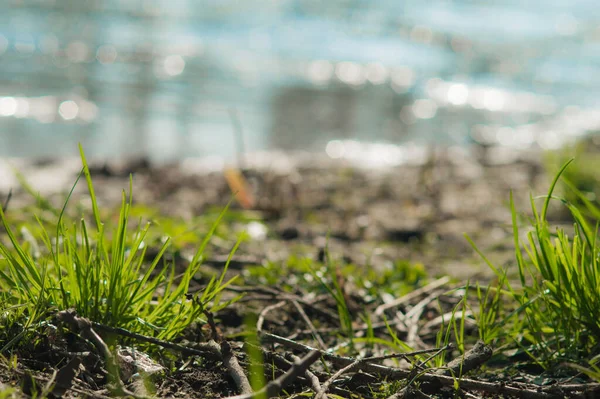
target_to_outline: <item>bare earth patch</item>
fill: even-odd
[[[228,264],[228,275],[240,277],[222,292],[225,300],[243,294],[238,301],[212,314],[204,312],[203,321],[191,324],[179,338],[163,343],[150,336],[122,331],[73,315],[68,323],[58,308],[44,325],[29,331],[26,339],[3,349],[0,373],[3,389],[13,386],[28,395],[105,397],[109,396],[218,398],[238,395],[242,398],[280,396],[392,398],[409,397],[475,397],[510,396],[527,398],[592,397],[600,391],[582,375],[563,369],[545,370],[532,363],[524,351],[496,349],[477,340],[475,283],[487,286],[496,278],[463,236],[466,232],[497,266],[515,263],[509,192],[513,190],[517,209],[529,210],[529,193],[544,194],[549,184],[537,154],[520,154],[507,161],[481,162],[471,156],[459,156],[447,151],[436,151],[424,165],[408,165],[382,170],[365,170],[338,162],[290,162],[286,168],[253,168],[242,171],[255,201],[251,209],[244,209],[234,200],[209,245],[201,270],[190,285],[189,300]],[[175,273],[184,273],[195,249],[217,215],[233,198],[224,173],[192,168],[189,164],[155,166],[139,161],[90,165],[99,206],[109,210],[117,208],[132,173],[134,215],[159,227],[159,235],[148,238],[147,261],[157,255],[161,234],[173,235],[173,245],[160,259],[175,264]],[[79,170],[69,162],[17,163],[33,188],[40,179],[47,183],[41,192],[59,210]],[[36,202],[22,186],[12,185],[12,197],[6,212],[17,228],[25,223]],[[115,379],[103,348],[121,348],[114,363],[131,370]],[[71,202],[74,210],[90,208],[84,184],[80,183]],[[558,208],[552,208],[548,219],[555,224],[570,224]],[[243,230],[248,235],[232,258],[229,253]],[[0,200],[9,195],[7,186],[1,186]],[[261,382],[272,382],[252,394],[249,384],[258,390]],[[145,372],[141,362],[148,355],[149,371]],[[56,175],[54,183],[39,177]],[[131,347],[125,360],[122,350]],[[463,341],[456,342],[459,330]]]

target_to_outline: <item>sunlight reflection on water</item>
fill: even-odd
[[[600,50],[600,10],[593,1],[488,2],[482,5],[464,1],[401,2],[382,1],[367,7],[361,2],[208,2],[200,9],[191,1],[50,1],[9,0],[0,6],[0,156],[29,156],[74,155],[77,142],[82,142],[92,156],[144,156],[164,161],[200,156],[222,156],[232,160],[236,145],[229,109],[238,110],[248,152],[272,149],[324,151],[332,158],[372,157],[386,164],[410,159],[409,153],[430,143],[447,145],[496,144],[513,148],[537,147],[549,148],[600,129]],[[403,148],[387,145],[403,143]]]

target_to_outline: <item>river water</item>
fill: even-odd
[[[578,136],[593,133],[600,129],[600,8],[595,0],[384,1],[338,0],[319,1],[135,0],[0,0],[0,156],[63,156],[76,154],[79,141],[90,155],[103,157],[146,156],[158,162],[205,156],[233,158],[241,138],[246,152],[276,149],[326,151],[335,158],[357,143],[465,145],[475,142],[508,146],[553,148]]]

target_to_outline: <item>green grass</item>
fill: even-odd
[[[532,217],[526,234],[519,228],[517,214],[512,196],[510,201],[512,214],[517,281],[510,281],[511,270],[501,270],[486,260],[497,277],[497,282],[484,289],[477,287],[480,313],[477,319],[481,338],[498,346],[515,346],[528,355],[533,362],[547,370],[554,369],[566,363],[584,364],[595,361],[600,353],[600,319],[597,314],[600,307],[600,283],[598,227],[599,220],[592,221],[582,213],[579,207],[564,199],[554,197],[553,193],[561,175],[569,167],[570,160],[560,169],[552,183],[540,209],[536,204],[535,198],[531,198]],[[551,201],[560,201],[569,211],[573,220],[573,228],[570,234],[562,228],[552,228],[547,219],[547,213]]]
[[[68,216],[67,207],[76,182],[61,209],[53,209],[49,201],[38,200],[45,218],[36,216],[37,225],[35,229],[22,226],[19,235],[0,208],[0,218],[10,245],[0,244],[0,308],[3,313],[4,335],[0,341],[2,353],[15,344],[30,328],[42,326],[57,311],[73,308],[79,315],[109,326],[119,327],[163,339],[173,339],[192,323],[202,319],[204,310],[215,311],[231,302],[221,303],[222,290],[234,280],[224,281],[227,265],[220,275],[212,277],[204,290],[195,294],[194,300],[185,299],[190,283],[200,268],[206,247],[226,209],[222,211],[197,248],[191,262],[180,275],[176,275],[174,264],[165,261],[163,257],[170,245],[170,238],[163,237],[157,254],[147,261],[147,243],[152,227],[150,223],[132,220],[131,213],[133,206],[130,180],[129,193],[123,192],[117,220],[104,223],[85,156],[81,149],[82,173],[87,184],[92,211],[92,220],[88,221],[85,217],[72,218]],[[9,339],[16,324],[23,330],[16,338]]]
[[[557,173],[557,166],[564,164],[568,159],[573,159],[569,167],[562,172],[559,187],[561,194],[569,203],[576,206],[585,214],[588,212],[592,212],[592,217],[599,218],[599,214],[594,212],[593,208],[597,209],[600,204],[600,157],[597,150],[594,149],[595,144],[591,143],[589,138],[579,142],[545,154],[546,169],[553,173]]]
[[[47,199],[39,197],[21,175],[20,180],[25,190],[37,197],[36,206],[20,212],[0,212],[4,242],[0,242],[0,361],[17,364],[14,349],[31,338],[29,332],[50,330],[53,314],[72,307],[79,315],[100,323],[167,340],[178,340],[192,323],[204,323],[205,311],[216,312],[241,298],[237,295],[223,300],[224,291],[235,279],[226,280],[227,266],[217,275],[209,276],[204,287],[191,298],[186,295],[193,279],[203,272],[201,265],[211,239],[222,238],[220,246],[231,246],[230,260],[243,239],[242,234],[234,245],[232,224],[256,220],[251,212],[220,210],[185,222],[162,215],[153,209],[133,202],[131,179],[128,191],[123,191],[117,212],[100,208],[85,156],[81,150],[82,171],[62,206],[57,208]],[[578,185],[568,182],[562,188],[571,190],[572,195],[561,199],[554,194],[562,178],[571,168],[567,162],[558,172],[546,196],[531,199],[530,216],[521,216],[510,194],[515,255],[513,264],[505,268],[497,267],[471,242],[496,276],[490,284],[467,282],[460,287],[450,289],[434,298],[417,320],[421,325],[438,315],[447,315],[426,340],[427,345],[442,347],[452,343],[457,350],[417,355],[410,359],[415,370],[426,371],[444,366],[449,359],[465,353],[477,338],[494,346],[505,368],[517,362],[533,364],[548,372],[563,368],[600,380],[600,281],[598,231],[600,208]],[[315,329],[322,331],[331,352],[352,357],[413,351],[402,332],[395,326],[399,319],[391,319],[396,311],[408,312],[416,303],[408,303],[379,317],[372,311],[387,298],[398,298],[426,284],[428,277],[422,264],[399,259],[383,270],[333,257],[326,250],[322,261],[292,253],[285,262],[269,262],[244,268],[236,282],[249,286],[267,285],[311,299],[323,296],[313,306],[332,311],[328,314],[308,312]],[[256,302],[245,308],[246,326],[224,332],[225,338],[246,337],[252,386],[264,387],[266,366],[259,350],[260,335],[253,331]],[[548,220],[549,205],[554,202],[565,206],[572,218],[572,226],[567,229],[553,227]],[[90,206],[73,209],[69,201],[79,180],[85,180]],[[189,265],[179,270],[165,255],[191,249],[195,249]],[[305,322],[290,314],[287,327],[273,323],[272,328],[306,329]],[[478,329],[468,336],[467,312],[475,319]],[[397,389],[397,382],[377,385],[382,392]],[[299,340],[315,337],[303,332]],[[35,210],[35,218],[22,216]],[[514,362],[509,358],[515,354],[521,356]],[[314,254],[315,248],[302,248]]]

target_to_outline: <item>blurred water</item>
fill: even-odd
[[[212,155],[232,157],[236,147],[230,111],[235,110],[243,127],[246,150],[281,149],[320,151],[337,148],[330,156],[340,156],[340,140],[414,144],[437,143],[462,145],[473,141],[517,147],[538,146],[548,149],[574,137],[595,132],[600,126],[600,8],[595,0],[584,0],[390,1],[333,0],[323,1],[125,0],[0,0],[0,156],[51,156],[76,154],[76,144],[81,141],[89,154],[107,157],[145,155],[157,161]]]

